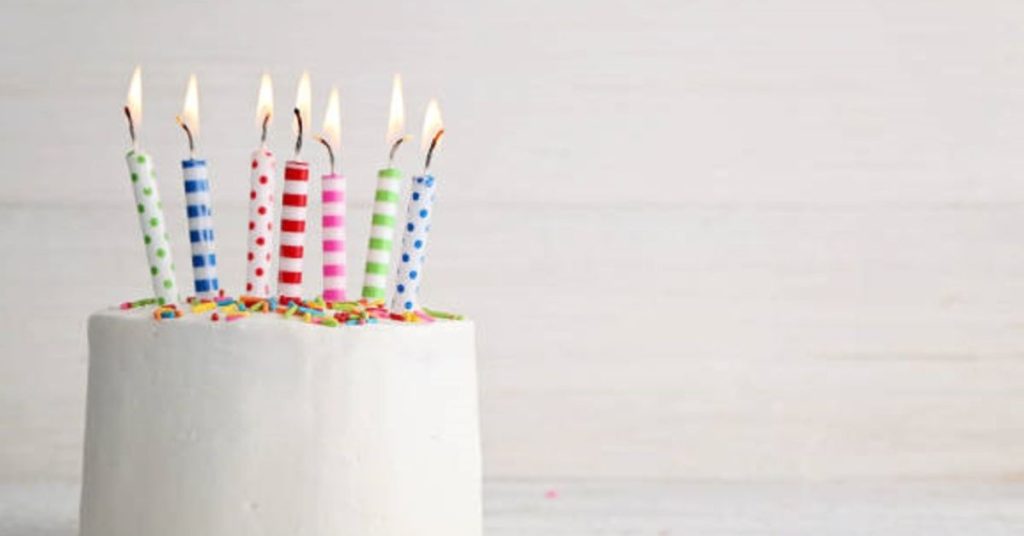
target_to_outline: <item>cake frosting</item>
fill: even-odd
[[[168,321],[154,321],[152,308],[102,311],[90,316],[87,420],[80,536],[316,535],[389,536],[481,536],[481,478],[474,331],[471,321],[391,322],[329,328],[272,315],[254,315],[241,322],[212,322],[202,315],[187,315]]]

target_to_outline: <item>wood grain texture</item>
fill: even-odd
[[[1024,152],[1024,61],[1020,41],[1024,6],[1018,2],[746,2],[549,2],[529,0],[508,5],[407,2],[380,4],[307,1],[285,5],[184,2],[125,6],[109,2],[4,2],[0,60],[0,252],[0,480],[75,479],[79,473],[85,376],[84,320],[89,311],[145,294],[147,281],[122,158],[127,138],[119,110],[132,66],[141,62],[146,75],[143,142],[154,157],[177,253],[187,252],[178,164],[186,144],[174,122],[189,71],[199,74],[203,128],[199,143],[211,166],[221,277],[229,290],[242,286],[248,155],[258,139],[253,117],[259,74],[267,68],[276,78],[280,117],[291,101],[299,71],[311,69],[317,119],[330,83],[342,87],[342,168],[349,181],[352,244],[365,237],[375,170],[381,164],[390,74],[404,73],[411,129],[416,132],[428,96],[439,97],[449,129],[435,168],[441,181],[425,291],[426,303],[470,313],[479,323],[486,471],[501,477],[702,478],[757,481],[945,477],[1018,482],[1024,475],[1024,256],[1020,229],[1024,229]],[[277,120],[270,135],[273,147],[283,158],[292,142],[287,120]],[[316,286],[319,257],[313,250],[306,275]],[[414,172],[419,158],[405,150],[400,165]],[[326,160],[317,146],[308,148],[315,167]],[[349,266],[362,266],[361,250],[354,247]],[[181,20],[199,20],[183,36]]]

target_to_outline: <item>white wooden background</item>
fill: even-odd
[[[662,478],[774,481],[961,479],[1017,483],[1024,475],[1024,95],[1024,4],[1010,0],[809,1],[469,2],[196,2],[128,3],[13,0],[0,4],[0,157],[0,482],[70,482],[79,476],[85,373],[84,319],[91,310],[146,294],[147,281],[122,154],[128,142],[120,107],[132,67],[139,62],[145,72],[144,146],[154,154],[179,257],[187,249],[178,164],[186,148],[174,121],[190,71],[199,75],[202,120],[201,151],[211,161],[222,281],[235,290],[242,282],[247,159],[257,137],[253,116],[259,74],[266,68],[275,78],[279,113],[290,107],[299,72],[310,69],[318,125],[329,84],[340,85],[343,111],[342,164],[351,184],[353,244],[363,241],[374,171],[384,159],[383,137],[391,72],[404,73],[412,130],[417,132],[427,97],[439,97],[449,132],[436,164],[441,189],[426,288],[428,303],[468,313],[479,321],[486,473],[493,479]],[[273,149],[286,156],[291,138],[287,121],[279,120],[272,131]],[[419,158],[406,150],[401,165],[414,171]],[[323,153],[314,145],[306,154],[322,165]],[[349,263],[360,267],[362,252],[355,248]]]

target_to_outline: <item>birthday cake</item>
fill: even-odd
[[[322,175],[323,287],[313,299],[302,285],[310,165],[298,160],[306,112],[296,107],[298,138],[294,158],[286,163],[279,219],[273,218],[275,161],[266,144],[267,113],[261,88],[262,145],[252,156],[246,294],[234,298],[226,294],[218,278],[207,162],[196,157],[197,82],[191,78],[181,125],[188,135],[190,156],[182,162],[195,294],[181,299],[151,157],[140,150],[135,137],[141,94],[137,69],[126,108],[133,144],[127,158],[154,296],[97,312],[88,319],[89,368],[80,536],[350,535],[355,536],[481,536],[481,480],[474,324],[460,315],[425,308],[418,299],[437,180],[425,171],[443,130],[435,102],[428,107],[425,136],[430,140],[424,174],[410,179],[406,218],[400,227],[397,217],[403,175],[391,166],[379,172],[361,297],[349,298],[346,285],[345,182],[335,169],[337,123],[332,138],[328,120],[338,112],[337,92],[332,92],[322,141],[331,155],[329,173]],[[275,229],[280,246],[275,293],[270,275]],[[391,262],[395,229],[402,229],[401,254]],[[402,100],[397,76],[392,99],[392,119]],[[405,138],[399,127],[388,139],[393,152]],[[309,82],[304,76],[299,92],[308,102]]]
[[[256,314],[237,322],[211,322],[206,315],[186,314],[173,321],[155,322],[148,307],[97,312],[89,319],[90,361],[81,536],[290,535],[414,535],[479,536],[481,519],[480,461],[473,323],[446,319],[430,323],[380,322],[374,325],[342,326],[332,329],[273,314]]]

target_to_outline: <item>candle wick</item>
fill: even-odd
[[[401,136],[393,142],[389,152],[388,165],[389,168],[392,168],[395,156],[398,149],[401,144],[406,140],[406,136]]]
[[[331,173],[335,173],[336,166],[335,165],[335,154],[333,149],[329,142],[325,138],[321,136],[316,136],[317,141],[318,141],[327,149],[328,153]]]
[[[195,157],[195,146],[193,134],[187,123],[183,120],[181,116],[176,116],[176,120],[183,129],[187,136],[190,156],[193,160]]]
[[[126,116],[128,122],[129,132],[132,144],[133,150],[137,150],[138,146],[134,122],[131,112],[130,107],[126,105],[124,108],[124,112]]]
[[[295,160],[298,160],[301,150],[302,146],[303,130],[303,124],[302,115],[300,109],[296,107],[294,109],[294,113],[296,117],[297,123],[297,136],[295,148]]]
[[[267,137],[269,120],[270,120],[270,115],[268,114],[264,116],[262,123],[261,144],[264,146],[266,146]]]
[[[430,166],[434,152],[440,139],[446,131],[444,129],[440,129],[435,135],[431,141],[426,157],[425,161],[424,170],[425,175]]]

